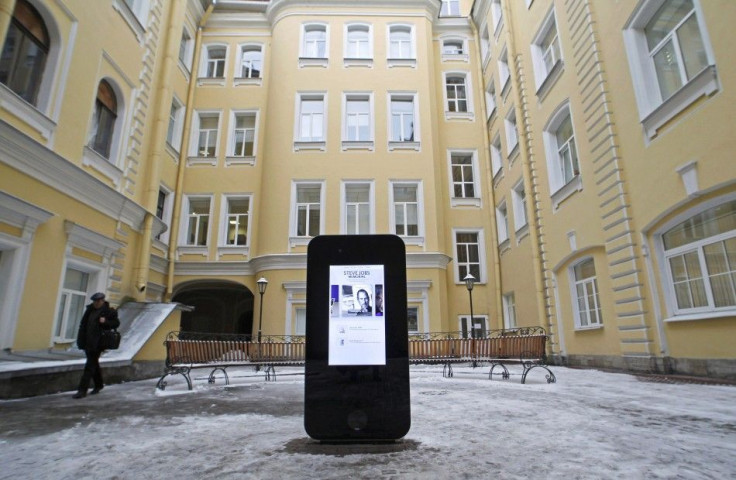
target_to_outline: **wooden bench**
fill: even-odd
[[[546,345],[548,336],[542,327],[522,327],[520,328],[488,331],[482,338],[461,338],[459,332],[431,334],[410,339],[409,344],[410,362],[416,364],[443,364],[443,377],[453,377],[452,365],[459,363],[471,363],[474,367],[484,363],[490,363],[489,380],[494,375],[494,371],[498,368],[499,372],[495,373],[505,379],[511,378],[506,364],[518,364],[522,366],[521,383],[525,383],[528,373],[535,368],[541,368],[547,371],[546,378],[548,383],[556,382],[556,378],[546,362]]]

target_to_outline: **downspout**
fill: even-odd
[[[502,2],[508,35],[508,54],[514,61],[514,69],[516,74],[512,76],[516,110],[516,118],[521,120],[524,126],[523,139],[519,146],[522,163],[523,179],[525,191],[530,193],[526,197],[527,205],[524,206],[530,214],[529,233],[532,250],[532,259],[535,270],[534,274],[539,325],[548,328],[547,314],[545,304],[543,266],[540,251],[538,217],[535,204],[536,191],[532,182],[532,173],[527,140],[527,121],[522,108],[522,101],[520,80],[517,66],[511,12],[508,2]]]
[[[153,241],[153,230],[160,180],[160,167],[168,116],[168,112],[164,116],[165,103],[171,96],[171,77],[175,64],[176,41],[180,38],[174,28],[175,20],[179,15],[179,9],[185,4],[184,0],[178,0],[172,4],[169,14],[169,19],[164,58],[161,69],[162,74],[158,95],[158,103],[156,107],[151,139],[152,151],[147,172],[148,181],[144,195],[143,205],[146,211],[142,232],[142,241],[135,279],[135,296],[138,301],[145,301],[146,296],[145,291],[148,280],[148,273],[150,265],[151,246]]]
[[[164,301],[170,301],[173,293],[174,276],[177,241],[180,224],[180,213],[187,156],[188,146],[191,134],[190,130],[192,118],[195,89],[197,78],[196,74],[200,56],[202,32],[218,0],[212,0],[200,21],[196,32],[193,58],[185,110],[185,117],[182,132],[182,139],[179,156],[176,185],[174,189],[174,202],[172,210],[172,218],[168,252],[168,266]]]
[[[491,212],[490,213],[491,230],[490,235],[493,254],[493,271],[495,287],[494,295],[495,301],[496,318],[499,324],[499,328],[503,328],[502,293],[499,252],[498,245],[498,234],[495,215],[495,193],[493,185],[493,173],[491,170],[490,180],[488,188]],[[482,86],[481,98],[483,98],[483,112],[485,124],[483,128],[484,132],[484,143],[483,156],[485,166],[490,164],[489,152],[490,138],[487,122],[488,122],[488,116],[487,105],[485,101],[485,84],[483,74],[483,57],[480,46],[481,46],[479,33],[472,18],[472,7],[471,10],[470,25],[473,32],[476,45],[476,53],[479,61],[476,63],[480,68],[476,71],[477,77],[476,84]]]

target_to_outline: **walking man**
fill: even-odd
[[[99,345],[102,330],[117,328],[120,324],[116,310],[110,307],[109,303],[105,301],[105,293],[98,292],[91,296],[92,303],[87,306],[82,318],[78,332],[77,343],[78,348],[85,351],[86,357],[86,364],[76,394],[72,397],[76,399],[85,398],[91,380],[95,383],[91,394],[97,394],[104,386],[99,360],[102,350]]]

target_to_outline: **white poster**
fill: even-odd
[[[386,365],[384,302],[384,265],[331,265],[330,270],[330,287],[329,356],[328,361],[329,365]]]

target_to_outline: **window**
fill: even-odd
[[[418,333],[419,331],[418,324],[418,320],[419,316],[418,307],[407,307],[407,324],[409,333]]]
[[[528,221],[526,205],[526,195],[524,187],[523,180],[520,180],[511,190],[514,215],[514,225],[517,232],[528,225]]]
[[[707,31],[699,0],[647,0],[641,1],[624,28],[624,36],[640,117],[648,138],[655,136],[658,129],[689,105],[704,95],[711,95],[719,89],[715,60],[708,39]]]
[[[240,51],[240,65],[236,77],[242,79],[260,79],[262,75],[263,54],[261,45],[242,45]]]
[[[147,19],[149,8],[149,0],[124,0],[124,2],[135,16],[138,21],[142,27],[146,27],[145,26]]]
[[[465,277],[469,274],[473,275],[478,283],[483,283],[485,280],[484,274],[481,231],[455,231],[455,254],[456,283],[463,283]]]
[[[322,203],[322,183],[317,183],[297,182],[294,185],[293,198],[294,198],[293,211],[292,237],[309,238],[319,235],[322,230]]]
[[[465,43],[463,39],[449,38],[451,39],[444,39],[442,42],[442,55],[453,56],[467,55],[467,48],[465,47]]]
[[[518,151],[518,142],[519,142],[516,118],[516,111],[513,105],[505,119],[505,128],[509,160],[512,159]]]
[[[508,61],[508,53],[505,47],[499,57],[498,63],[499,81],[502,88],[502,94],[505,96],[508,91],[510,84],[510,71]]]
[[[372,48],[372,30],[370,25],[360,24],[348,24],[346,28],[344,57],[347,59],[369,59],[373,57]]]
[[[389,94],[389,100],[390,104],[389,109],[390,118],[389,123],[389,134],[390,150],[392,145],[396,147],[395,143],[411,143],[419,141],[418,126],[416,123],[416,94]]]
[[[306,307],[296,307],[295,310],[296,323],[295,328],[295,335],[305,335],[306,331]]]
[[[164,186],[160,186],[157,201],[156,215],[168,228],[156,237],[160,242],[168,243],[170,237],[171,217],[172,213],[173,197],[172,191]]]
[[[225,67],[227,54],[227,47],[220,45],[212,45],[204,47],[203,62],[203,69],[201,77],[210,78],[224,78]]]
[[[479,176],[477,172],[477,160],[475,152],[471,151],[453,151],[449,153],[451,198],[453,207],[460,206],[480,206]]]
[[[567,185],[572,185],[568,188],[579,188],[579,164],[574,132],[569,106],[563,105],[552,118],[543,132],[546,150],[550,188],[553,194]]]
[[[508,230],[508,218],[507,207],[505,201],[496,206],[496,216],[498,239],[499,244],[503,244],[505,242],[509,239]]]
[[[185,27],[182,31],[182,36],[179,48],[178,59],[182,67],[188,72],[190,72],[193,53],[193,41],[191,35]]]
[[[509,293],[502,296],[503,308],[503,314],[504,328],[508,329],[517,328],[517,322],[515,304],[515,298],[514,293]]]
[[[468,88],[466,82],[467,78],[465,74],[448,74],[445,79],[447,111],[452,113],[457,112],[465,113],[470,111],[468,97]]]
[[[298,94],[297,99],[298,104],[297,109],[298,114],[296,132],[296,142],[325,142],[326,120],[326,100],[324,94]]]
[[[0,83],[5,85],[16,94],[32,105],[37,106],[38,96],[51,44],[46,26],[39,12],[25,0],[18,0],[15,6],[12,18],[8,27],[7,34],[0,59]]]
[[[196,157],[203,157],[216,159],[217,155],[217,150],[219,126],[219,112],[200,112],[195,116],[194,129],[197,136],[196,150],[192,155]]]
[[[169,121],[166,140],[168,144],[175,150],[179,152],[181,146],[184,115],[185,110],[181,102],[175,97],[174,97],[171,104]]]
[[[487,316],[473,316],[472,329],[471,331],[469,327],[470,319],[470,315],[465,315],[459,317],[462,338],[485,338],[488,329],[487,324]]]
[[[345,182],[343,185],[343,219],[342,232],[346,234],[368,234],[373,233],[373,200],[372,184],[368,182]]]
[[[343,127],[343,139],[347,142],[373,142],[372,103],[372,96],[369,94],[344,94],[344,109],[345,115]]]
[[[497,134],[493,140],[490,147],[491,157],[491,162],[493,177],[495,178],[498,173],[502,171],[502,165],[501,142],[500,135]]]
[[[483,68],[485,68],[490,60],[491,54],[491,50],[490,37],[487,26],[485,24],[481,30],[480,44],[481,50],[481,55],[483,64]]]
[[[185,196],[184,207],[187,214],[187,227],[185,233],[184,245],[191,246],[206,246],[208,243],[209,221],[210,219],[211,197]]]
[[[302,32],[302,46],[301,57],[305,58],[322,59],[326,59],[328,50],[327,45],[327,26],[323,24],[304,24]]]
[[[107,159],[111,159],[111,152],[117,119],[117,113],[118,109],[116,96],[112,87],[106,80],[102,80],[98,85],[91,136],[89,146],[96,152]]]
[[[415,66],[416,62],[416,58],[414,42],[414,28],[410,25],[389,25],[389,39],[388,62],[388,67],[404,65]]]
[[[493,79],[491,78],[486,88],[485,96],[486,102],[486,107],[487,119],[489,121],[496,111],[497,107],[496,100],[496,94],[495,85]]]
[[[671,300],[671,308],[675,314],[728,311],[733,311],[736,306],[736,199],[707,209],[690,217],[666,231],[662,236],[662,244],[667,272],[667,287]]]
[[[57,316],[55,336],[61,340],[71,340],[76,339],[80,322],[85,310],[85,306],[88,294],[92,285],[90,273],[70,266],[67,266],[64,276],[64,282],[61,291]]]
[[[440,16],[460,16],[460,0],[441,0],[441,7]]]
[[[421,183],[415,182],[393,182],[391,190],[392,218],[393,233],[404,238],[404,242],[411,243],[423,242],[423,227],[422,222]]]
[[[503,14],[502,9],[501,0],[492,0],[491,5],[491,16],[494,28],[494,34],[498,35],[498,33],[503,22]]]
[[[254,161],[255,153],[257,114],[256,112],[240,112],[236,111],[231,118],[232,125],[231,138],[231,151],[228,157],[236,157],[242,159],[248,159],[252,162]]]
[[[532,44],[531,49],[537,92],[541,89],[545,81],[553,72],[554,67],[561,61],[561,49],[556,24],[555,13],[552,9],[543,23]]]
[[[594,263],[593,259],[590,258],[579,263],[572,267],[572,274],[574,282],[574,298],[576,326],[579,328],[586,328],[598,326],[602,323],[601,309]]]
[[[222,223],[225,227],[224,238],[220,240],[227,246],[238,247],[243,247],[249,245],[249,226],[251,201],[249,196],[225,196],[225,217]]]

